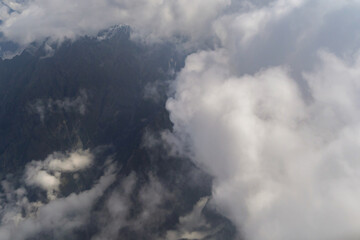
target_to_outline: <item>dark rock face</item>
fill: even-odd
[[[170,229],[174,229],[179,222],[179,217],[189,212],[200,198],[211,195],[211,177],[197,169],[190,160],[168,155],[162,144],[156,144],[150,148],[144,146],[144,134],[148,132],[156,133],[171,126],[165,106],[166,96],[166,81],[172,78],[174,73],[184,65],[184,56],[180,55],[171,44],[163,44],[144,46],[131,40],[129,28],[123,27],[101,32],[97,38],[84,37],[74,42],[66,42],[53,52],[45,51],[43,46],[26,50],[20,55],[10,60],[0,60],[0,171],[2,178],[10,173],[16,176],[21,174],[26,164],[33,160],[42,160],[55,151],[62,152],[78,149],[101,149],[95,166],[81,175],[82,180],[76,184],[70,183],[61,185],[61,196],[67,196],[72,192],[90,188],[89,178],[100,175],[99,171],[107,156],[111,155],[121,168],[117,175],[117,179],[100,200],[90,214],[88,225],[80,229],[71,237],[75,239],[91,239],[99,230],[97,224],[96,215],[102,208],[106,199],[122,180],[133,173],[138,177],[131,196],[132,204],[128,220],[137,219],[144,207],[139,201],[139,195],[143,186],[150,181],[149,174],[156,177],[172,196],[162,204],[161,211],[166,211],[162,218],[139,228],[124,227],[119,230],[116,239],[155,239],[155,236],[161,236]],[[220,230],[205,239],[233,239],[235,232],[229,221],[210,209],[204,208],[204,215],[209,223],[215,226],[222,226]],[[34,239],[58,238],[47,232],[37,235]]]
[[[5,171],[10,171],[32,159],[42,159],[55,150],[62,151],[80,144],[85,148],[91,148],[101,145],[113,144],[121,156],[129,156],[129,152],[139,140],[143,128],[147,125],[158,115],[164,113],[163,103],[156,104],[144,98],[144,86],[155,81],[164,81],[168,76],[170,59],[180,60],[170,46],[155,46],[151,48],[145,48],[129,40],[129,29],[122,29],[107,40],[99,41],[93,38],[84,38],[74,43],[66,43],[61,46],[52,57],[42,58],[42,51],[38,50],[31,54],[27,51],[11,60],[2,61],[0,65],[0,142],[0,158]],[[49,101],[75,100],[82,93],[86,96],[81,99],[85,112],[81,113],[76,109],[48,107]],[[43,112],[42,120],[36,110]]]

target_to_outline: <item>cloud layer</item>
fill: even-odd
[[[360,33],[352,24],[359,9],[359,1],[349,1],[330,3],[323,1],[278,1],[267,4],[262,3],[250,4],[239,11],[222,16],[214,22],[215,32],[221,41],[221,47],[210,51],[202,51],[188,56],[185,66],[180,72],[173,87],[175,94],[167,103],[177,140],[172,140],[183,154],[187,154],[202,168],[215,177],[213,188],[213,204],[221,209],[237,226],[240,235],[249,240],[262,239],[276,240],[295,239],[357,239],[360,235],[358,225],[360,210],[356,204],[360,199],[360,192],[356,188],[360,181],[359,168],[357,161],[359,143],[357,135],[360,120],[359,101],[359,52],[358,37]],[[343,34],[337,35],[340,28]]]
[[[14,1],[6,0],[0,6],[2,41],[15,41],[22,46],[46,39],[57,42],[67,38],[72,39],[88,34],[93,36],[99,30],[115,24],[128,24],[134,29],[133,36],[146,41],[172,40],[176,38],[194,42],[199,46],[187,59],[185,66],[178,75],[172,89],[174,94],[166,104],[174,126],[172,135],[165,135],[172,153],[176,150],[189,157],[200,167],[215,177],[211,202],[236,224],[239,232],[246,240],[293,240],[312,239],[316,240],[355,239],[360,237],[359,225],[360,217],[359,164],[357,160],[359,153],[360,110],[359,106],[360,86],[359,30],[360,2],[356,0],[337,1],[319,0],[256,0],[250,1],[242,0],[164,0],[48,1],[42,0]],[[105,224],[97,239],[111,238],[124,226],[130,227],[123,219],[128,210],[128,189],[132,189],[135,180],[130,175],[125,184],[110,196],[104,210],[112,221],[110,225]],[[157,194],[161,188],[153,178],[148,190],[141,190],[140,199],[152,199],[139,219],[144,223],[162,201]],[[53,190],[59,186],[57,174],[49,174],[47,170],[37,169],[36,178],[27,178],[30,184]],[[206,236],[197,231],[188,233],[188,228],[184,229],[202,206],[200,201],[193,213],[181,219],[177,230],[168,232],[169,238]],[[47,186],[39,185],[37,178],[46,179]],[[71,163],[62,169],[74,169]],[[48,163],[45,168],[55,171]],[[15,194],[24,194],[20,188]],[[114,199],[122,204],[113,205]]]
[[[317,69],[304,75],[307,82],[312,99],[306,102],[295,80],[291,78],[286,68],[279,67],[262,70],[254,75],[234,76],[229,68],[229,57],[225,49],[212,52],[201,52],[188,57],[185,68],[178,74],[175,99],[168,100],[167,107],[170,112],[176,135],[193,150],[192,157],[198,165],[217,178],[213,188],[214,204],[223,209],[224,213],[234,221],[247,239],[321,239],[354,239],[360,236],[358,225],[360,217],[360,209],[357,203],[360,198],[360,191],[356,190],[360,182],[358,157],[360,111],[358,105],[360,93],[359,76],[359,57],[347,63],[326,52],[319,52],[320,63]]]
[[[212,21],[224,8],[230,4],[230,0],[189,1],[191,0],[178,1],[164,0],[139,0],[135,1],[123,0],[112,0],[100,1],[96,0],[88,1],[83,0],[74,2],[72,1],[47,1],[43,0],[15,1],[10,0],[0,4],[0,17],[3,22],[0,26],[0,30],[3,34],[3,39],[15,41],[22,45],[28,44],[34,41],[42,40],[49,37],[54,40],[62,40],[65,38],[73,39],[79,36],[87,35],[95,35],[100,30],[116,24],[123,24],[132,26],[138,34],[151,40],[172,37],[176,35],[186,36],[192,38],[203,37],[209,30]]]

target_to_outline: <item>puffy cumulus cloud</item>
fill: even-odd
[[[43,161],[33,161],[27,164],[25,168],[25,172],[24,176],[25,182],[28,186],[35,186],[47,191],[49,199],[56,197],[56,193],[59,189],[61,182],[61,174],[67,172],[76,172],[87,168],[91,166],[93,162],[94,157],[89,150],[77,150],[66,154],[58,153],[57,152],[50,155]]]
[[[29,166],[26,173],[26,181],[28,185],[31,185],[36,186],[49,191],[58,190],[58,188],[60,184],[59,175],[55,176],[50,174],[45,171],[37,169],[39,168],[34,166]]]
[[[332,54],[323,51],[318,54],[320,60],[313,71],[305,73],[304,77],[309,87],[310,99],[304,97],[296,81],[289,74],[289,70],[283,67],[276,67],[262,70],[253,75],[235,76],[231,70],[230,57],[225,49],[210,52],[199,52],[188,57],[185,67],[179,74],[176,81],[176,95],[166,103],[174,126],[174,135],[191,149],[191,157],[196,163],[215,177],[213,188],[213,203],[221,209],[225,215],[232,219],[245,239],[283,240],[288,239],[315,239],[320,240],[343,239],[355,239],[360,237],[358,225],[360,218],[360,192],[357,187],[360,183],[360,166],[357,160],[359,150],[360,110],[359,106],[360,86],[360,59],[358,55],[345,61]]]
[[[65,38],[75,39],[78,36],[95,34],[100,30],[116,24],[123,24],[132,26],[141,36],[145,36],[151,40],[171,37],[177,35],[189,37],[201,37],[207,34],[211,26],[212,19],[216,18],[219,13],[223,9],[230,4],[230,0],[210,0],[206,1],[198,0],[194,1],[190,0],[138,0],[134,1],[126,0],[111,0],[101,1],[97,0],[85,1],[56,1],[34,0],[20,2],[7,0],[7,2],[17,6],[18,11],[10,11],[12,8],[10,4],[4,5],[1,9],[1,14],[3,23],[0,26],[0,31],[5,39],[14,41],[24,45],[38,40],[42,40],[49,37],[54,40],[61,40]]]
[[[45,201],[40,200],[31,201],[28,192],[25,187],[15,188],[15,185],[9,181],[5,180],[1,183],[3,191],[0,195],[0,203],[1,207],[0,216],[0,238],[4,240],[22,240],[42,237],[43,238],[50,237],[53,239],[62,239],[73,236],[79,229],[89,223],[91,212],[94,206],[103,195],[105,190],[115,181],[116,171],[115,165],[108,161],[105,166],[104,174],[100,177],[90,189],[81,192],[77,194],[73,193],[66,197],[60,198],[56,198]]]
[[[175,94],[166,103],[174,126],[173,135],[163,133],[168,143],[173,146],[171,152],[186,154],[202,168],[215,177],[212,203],[216,206],[237,225],[239,233],[246,239],[319,239],[323,240],[340,239],[357,239],[360,235],[357,225],[360,214],[360,210],[355,203],[359,201],[360,193],[355,187],[359,182],[359,166],[356,162],[359,144],[357,134],[359,127],[359,72],[358,41],[360,32],[354,24],[359,19],[360,1],[286,1],[279,0],[270,2],[260,1],[246,1],[233,11],[229,11],[214,21],[213,29],[221,41],[220,47],[212,51],[204,51],[188,56],[184,69],[179,73],[173,87]]]

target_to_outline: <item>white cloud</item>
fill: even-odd
[[[30,167],[27,170],[26,177],[26,181],[28,185],[36,186],[48,191],[57,190],[60,184],[60,182],[59,178],[44,171],[36,168],[37,169]]]
[[[87,168],[91,166],[93,162],[94,157],[89,150],[78,150],[66,154],[58,153],[54,153],[50,155],[43,161],[33,161],[27,164],[25,168],[25,172],[24,177],[26,184],[30,186],[35,186],[47,191],[48,197],[52,199],[56,197],[56,193],[59,189],[61,182],[60,178],[62,173],[67,172],[76,172]]]
[[[23,45],[49,37],[55,40],[61,40],[65,38],[73,39],[86,34],[93,35],[102,29],[117,24],[124,24],[132,26],[140,35],[145,36],[150,39],[158,39],[171,37],[175,35],[184,35],[188,37],[203,37],[209,30],[212,21],[226,6],[230,4],[230,0],[210,0],[206,1],[198,0],[194,1],[190,0],[175,1],[169,0],[139,0],[135,1],[123,0],[108,0],[104,1],[94,0],[88,1],[83,0],[74,2],[69,0],[63,1],[29,0],[21,4],[20,10],[12,13],[8,16],[4,15],[4,23],[0,26],[0,30],[4,35],[6,39],[15,41]]]
[[[49,160],[49,169],[53,171],[68,172],[73,172],[81,170],[88,167],[92,164],[93,158],[92,154],[87,150],[85,151],[77,151],[70,153],[68,157],[66,158],[60,158],[56,157],[53,155],[49,157],[46,161]]]
[[[356,21],[359,11],[359,1],[285,1],[277,0],[270,3],[244,4],[239,11],[234,11],[221,17],[214,22],[214,28],[222,43],[221,48],[188,56],[185,67],[178,75],[174,86],[175,96],[169,99],[167,105],[174,128],[174,136],[166,135],[176,150],[187,154],[202,168],[215,177],[213,188],[213,203],[236,224],[239,233],[249,240],[258,239],[280,240],[285,239],[357,239],[360,235],[357,225],[360,215],[360,208],[355,205],[360,199],[360,192],[355,189],[360,180],[359,166],[356,162],[359,143],[358,136],[360,115],[359,106],[359,66],[358,41],[360,32],[352,23]]]
[[[290,77],[286,68],[278,67],[260,71],[256,74],[237,77],[231,73],[228,54],[224,49],[213,52],[201,52],[188,57],[185,68],[178,74],[175,98],[168,101],[167,106],[174,124],[175,135],[191,146],[196,163],[215,177],[213,189],[214,202],[238,227],[246,239],[284,240],[289,239],[354,239],[360,236],[358,225],[360,218],[360,209],[357,203],[360,199],[360,192],[357,187],[360,182],[360,166],[357,162],[359,151],[360,112],[359,107],[360,85],[358,81],[360,74],[358,57],[348,63],[327,52],[320,52],[320,64],[316,70],[305,74],[312,100],[305,100],[295,80]]]
[[[240,42],[241,44],[245,44],[249,42],[252,38],[258,34],[263,32],[264,28],[266,28],[267,24],[271,23],[280,19],[288,14],[295,9],[301,6],[307,0],[279,0],[275,1],[269,1],[268,5],[257,7],[250,3],[242,5],[245,7],[238,12],[231,14],[227,14],[218,19],[214,23],[214,27],[215,31],[224,44],[229,44],[230,38],[236,36],[236,40],[232,39],[232,41]]]

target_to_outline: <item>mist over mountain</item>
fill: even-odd
[[[44,45],[30,47],[14,58],[0,61],[1,124],[0,149],[2,187],[1,204],[2,208],[0,234],[1,239],[116,239],[149,239],[168,238],[166,234],[174,235],[172,239],[188,234],[198,234],[222,237],[235,235],[231,223],[212,209],[204,209],[208,200],[203,200],[211,194],[211,177],[199,169],[188,159],[170,155],[166,147],[161,145],[161,137],[157,132],[171,127],[165,105],[168,82],[184,64],[184,56],[170,43],[157,44],[146,46],[130,40],[130,27],[113,27],[100,33],[95,37],[84,37],[72,42],[65,42],[50,55]],[[102,177],[112,178],[100,188],[101,175],[113,169]],[[17,215],[21,222],[10,219],[8,215]],[[71,200],[80,206],[76,207],[70,205]],[[69,229],[64,228],[62,221],[69,225]],[[72,214],[62,215],[64,210]],[[194,221],[189,227],[187,221]],[[196,209],[198,200],[201,205]],[[85,194],[94,195],[85,198]]]
[[[145,86],[155,86],[156,82],[164,82],[170,77],[170,73],[177,63],[181,66],[183,60],[170,45],[146,47],[134,43],[129,40],[129,29],[125,28],[114,30],[111,37],[104,40],[86,37],[74,42],[65,42],[52,56],[48,56],[45,47],[41,46],[27,49],[20,55],[10,60],[1,61],[1,118],[2,134],[1,152],[7,162],[3,162],[9,169],[32,159],[43,159],[57,148],[61,152],[73,147],[93,148],[99,145],[116,144],[116,149],[121,152],[125,159],[131,154],[131,149],[141,136],[141,131],[163,112],[162,105],[145,98],[146,92]],[[165,94],[164,90],[156,96],[164,102]]]
[[[0,239],[110,239],[137,239],[314,240],[352,240],[360,238],[360,194],[359,153],[360,113],[359,0],[333,1],[323,0],[79,0],[2,0],[0,7]]]

